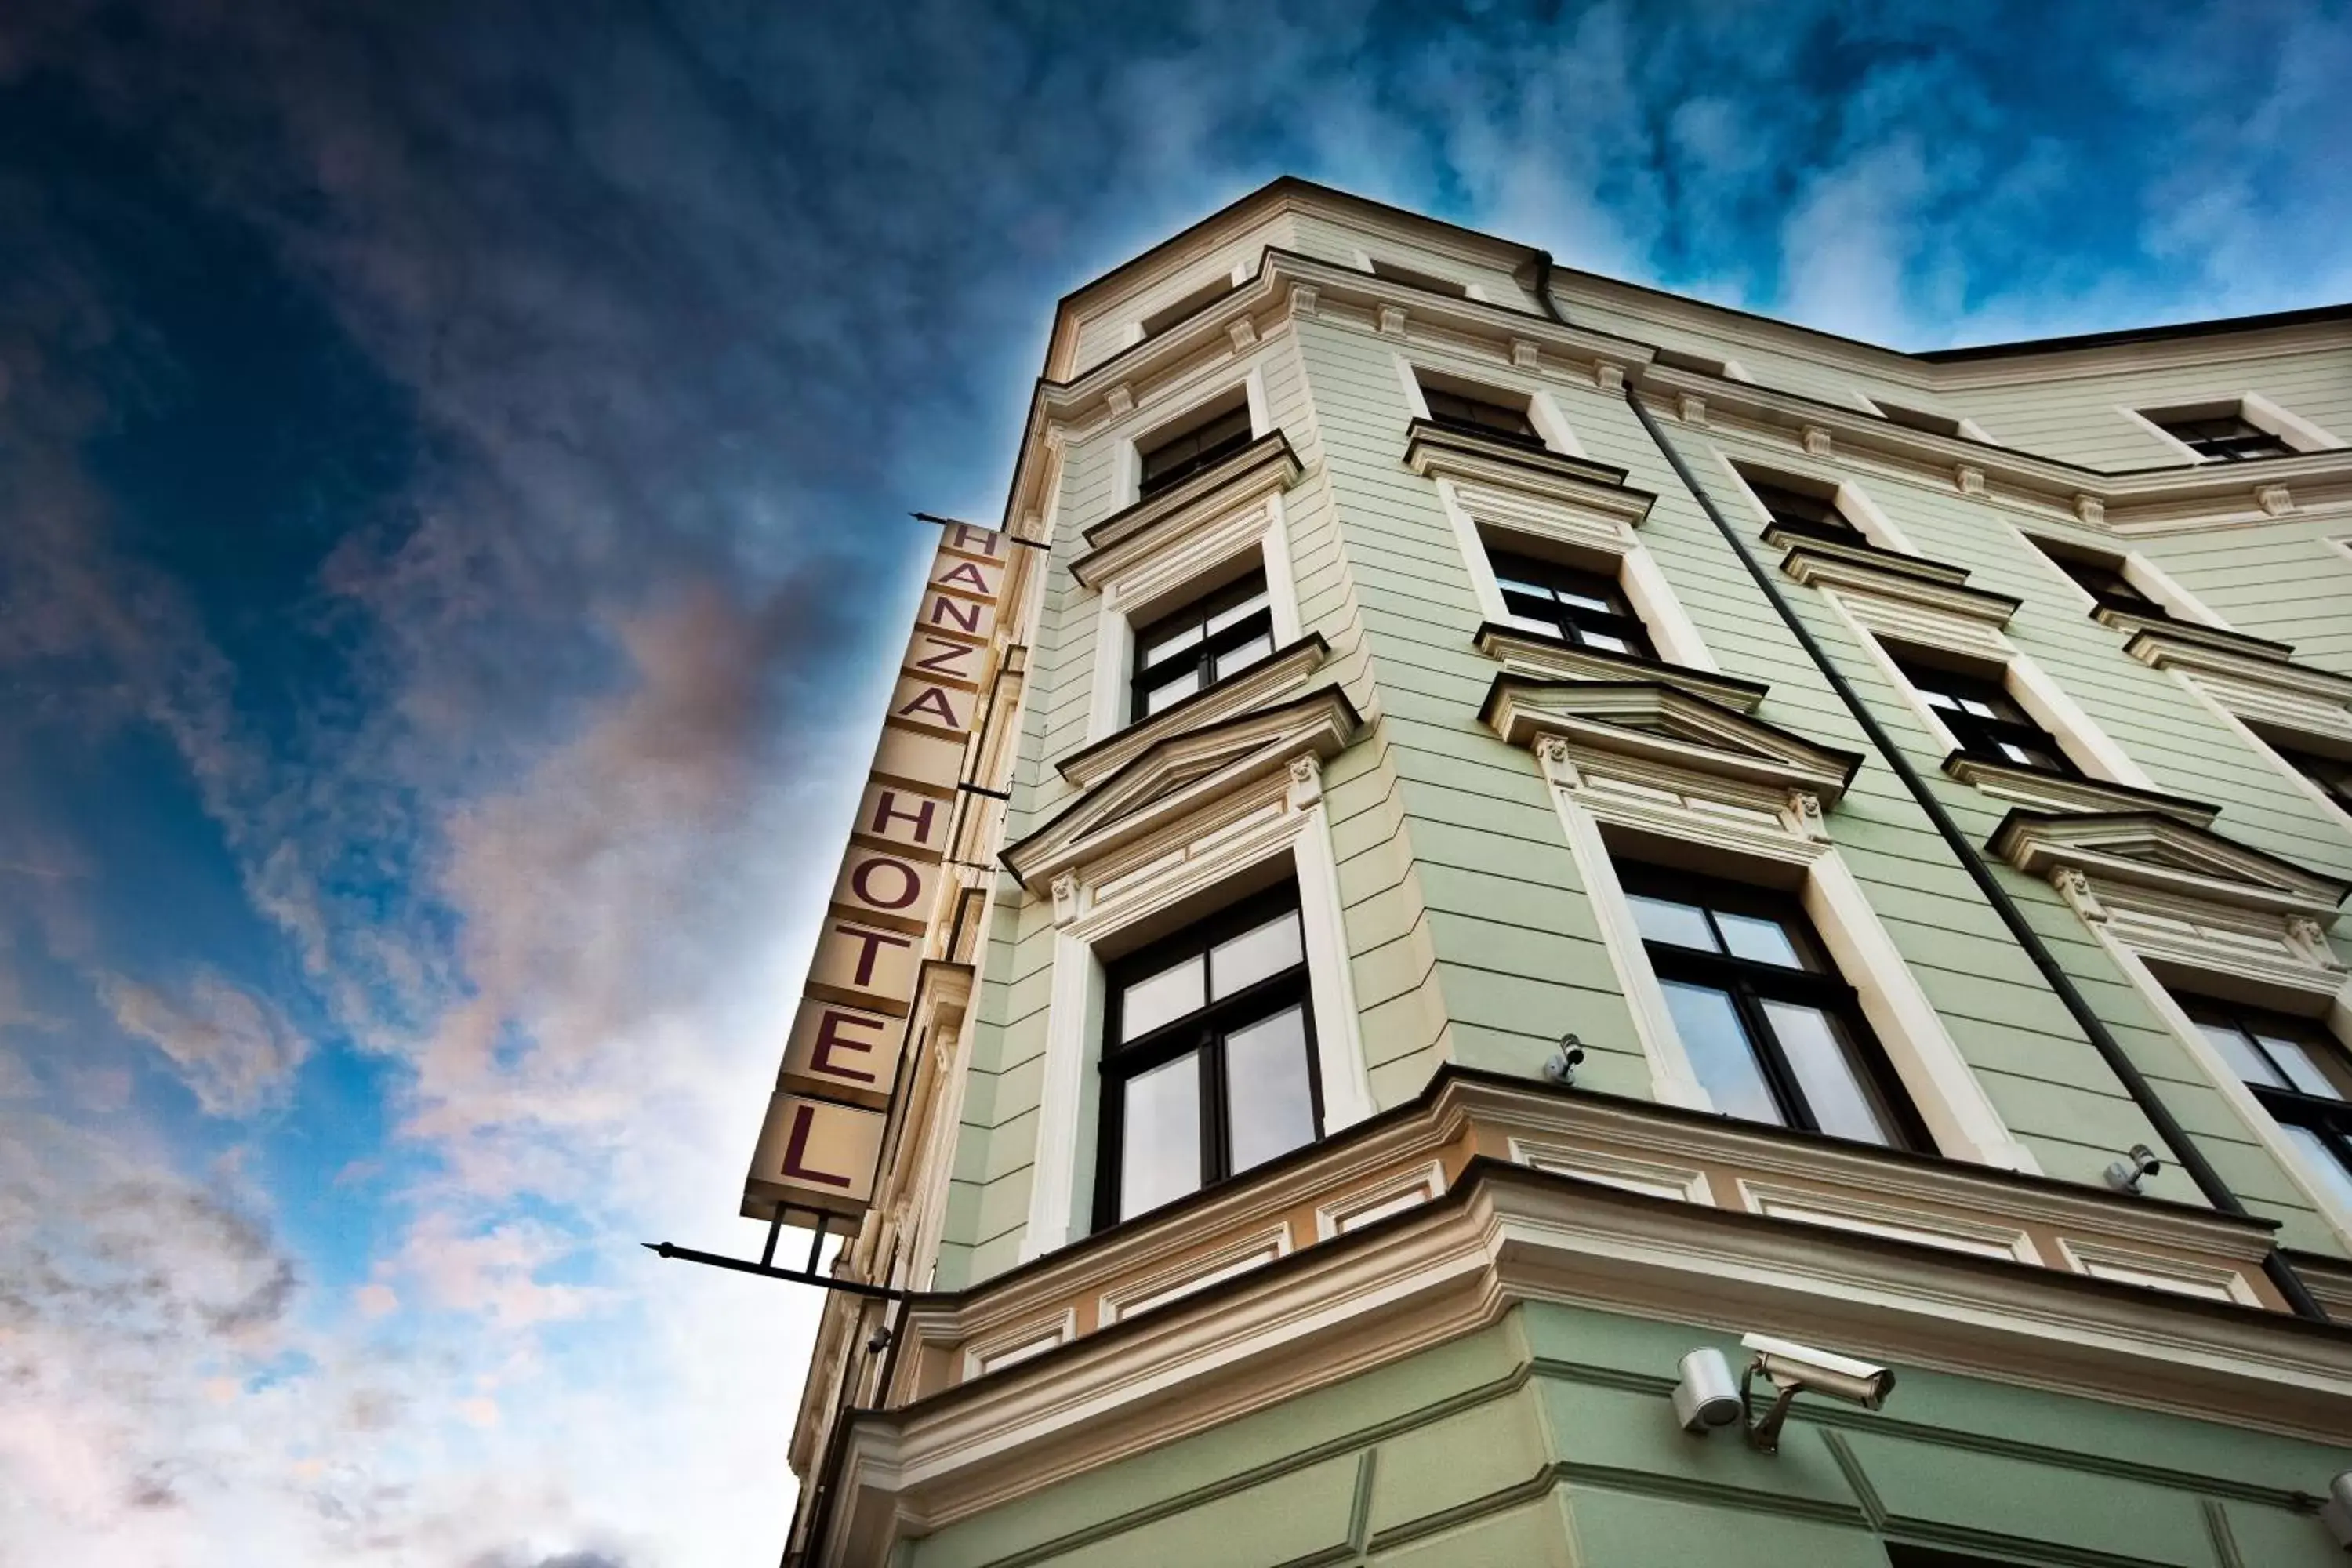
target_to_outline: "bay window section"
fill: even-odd
[[[1097,1228],[1134,1217],[1312,1142],[1321,1135],[1323,1116],[1306,958],[1296,887],[1288,884],[1244,901],[1110,965],[1101,1068],[1104,1079],[1096,1205]]]
[[[1265,574],[1262,568],[1136,630],[1129,721],[1139,721],[1263,661],[1274,652],[1272,613]]]
[[[1730,1116],[1895,1148],[1932,1151],[1933,1146],[1863,1016],[1855,991],[1837,973],[1806,916],[1792,895],[1649,865],[1620,862],[1618,868],[1648,959],[1659,981],[1675,1030],[1697,1079],[1717,1110]]]

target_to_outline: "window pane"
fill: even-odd
[[[1939,690],[1925,686],[1918,688],[1921,697],[1930,706],[1943,710],[1960,711],[1961,705],[1957,700]]]
[[[1631,654],[1633,650],[1631,646],[1624,638],[1609,634],[1580,629],[1579,639],[1586,646],[1610,651]]]
[[[1549,588],[1547,584],[1532,581],[1497,570],[1497,584],[1505,594],[1516,593],[1528,595],[1537,600],[1549,602],[1551,596]]]
[[[1201,626],[1196,623],[1171,632],[1145,647],[1141,657],[1141,666],[1147,668],[1157,663],[1169,655],[1199,643],[1202,635]]]
[[[1120,1041],[1132,1040],[1205,1005],[1203,958],[1196,954],[1164,971],[1127,985],[1121,998]]]
[[[2257,1037],[2268,1055],[2286,1076],[2294,1089],[2304,1094],[2339,1100],[2344,1097],[2302,1043],[2265,1034]]]
[[[2347,1208],[2352,1208],[2352,1174],[2324,1140],[2310,1129],[2293,1124],[2282,1124],[2282,1130],[2302,1156],[2306,1172]]]
[[[1150,689],[1145,695],[1145,710],[1147,714],[1156,713],[1175,702],[1196,692],[1201,685],[1198,669],[1189,669],[1165,683]]]
[[[1834,1020],[1816,1008],[1767,999],[1761,1005],[1820,1130],[1832,1135],[1885,1144],[1892,1143],[1891,1130],[1868,1089]]]
[[[1785,1121],[1769,1090],[1746,1032],[1727,994],[1713,989],[1671,980],[1662,985],[1680,1039],[1692,1062],[1695,1073],[1718,1111],[1742,1119],[1780,1124]]]
[[[1571,605],[1601,614],[1615,614],[1615,606],[1606,598],[1599,597],[1562,585],[1556,590],[1560,599]]]
[[[1120,1217],[1127,1218],[1196,1190],[1201,1184],[1199,1067],[1196,1052],[1138,1076],[1126,1085],[1120,1156]]]
[[[1271,634],[1264,634],[1219,655],[1215,658],[1216,678],[1223,679],[1247,668],[1269,657],[1272,651]]]
[[[2287,1082],[2235,1026],[2224,1024],[2198,1020],[2198,1026],[2233,1072],[2247,1083],[2276,1088],[2288,1088]]]
[[[1797,970],[1806,966],[1783,926],[1779,921],[1719,910],[1716,911],[1716,921],[1731,955]]]
[[[1207,629],[1213,633],[1227,628],[1266,606],[1268,595],[1262,590],[1244,602],[1213,616],[1207,622]]]
[[[1303,1010],[1296,1006],[1227,1036],[1225,1047],[1228,1111],[1233,1172],[1239,1173],[1314,1140],[1315,1131]]]
[[[1696,907],[1643,895],[1628,894],[1628,901],[1633,910],[1640,933],[1645,940],[1708,952],[1719,950],[1704,911]]]
[[[1210,994],[1221,999],[1261,980],[1303,963],[1303,952],[1297,911],[1288,910],[1273,921],[1217,945],[1210,952]]]

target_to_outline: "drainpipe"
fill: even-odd
[[[2093,1046],[2208,1201],[2219,1211],[2246,1218],[2248,1212],[2127,1055],[1954,820],[1796,614],[1791,605],[1733,529],[1697,477],[1629,384],[1623,394],[1635,416],[1809,658],[1916,801]],[[2323,1322],[2330,1320],[2275,1245],[2263,1258],[2263,1270],[2297,1316]],[[1553,261],[1548,250],[1536,252],[1536,289],[1547,317],[1561,326],[1570,325],[1553,300],[1549,285]]]

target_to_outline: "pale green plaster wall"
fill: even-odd
[[[1696,1439],[1675,1428],[1668,1399],[1677,1357],[1699,1344],[1738,1347],[1709,1331],[1563,1307],[1523,1306],[1493,1329],[1062,1484],[901,1548],[899,1568],[1088,1568],[1112,1564],[1199,1563],[1244,1568],[1314,1563],[1659,1568],[1697,1563],[1885,1568],[1887,1540],[1983,1552],[2026,1563],[2165,1564],[2198,1568],[2315,1568],[2340,1560],[2317,1519],[2294,1510],[2288,1493],[2321,1490],[2344,1457],[2315,1445],[2030,1390],[1903,1368],[1888,1406],[1877,1415],[1810,1398],[1798,1403],[1778,1457],[1758,1455],[1727,1434]]]
[[[1603,1091],[1644,1096],[1650,1080],[1591,910],[1531,755],[1499,742],[1476,717],[1496,667],[1471,646],[1480,618],[1467,569],[1433,485],[1403,466],[1409,410],[1396,368],[1399,342],[1329,319],[1303,315],[1256,350],[1272,414],[1306,465],[1285,506],[1303,624],[1333,645],[1327,671],[1375,722],[1326,774],[1348,944],[1372,1087],[1383,1106],[1411,1099],[1444,1060],[1531,1075],[1562,1029],[1576,1029],[1591,1053],[1583,1081]],[[2155,1135],[1883,760],[1868,760],[1828,827],[1919,984],[2011,1130],[2052,1175],[2093,1184],[2119,1151]],[[1974,584],[2025,601],[2007,633],[2160,788],[2221,805],[2219,832],[2320,870],[2352,876],[2352,832],[2162,673],[2135,661],[1999,508],[1934,485],[1870,474],[1863,487],[1927,556],[1969,567]],[[1415,346],[1414,362],[1501,386],[1548,391],[1588,454],[1660,498],[1641,533],[1669,584],[1724,671],[1770,685],[1759,717],[1833,747],[1866,753],[1866,740],[1619,396]],[[990,931],[939,1284],[954,1288],[1016,1261],[1030,1196],[1054,940],[1048,911],[1003,879]],[[1997,873],[2140,1067],[2253,1213],[2280,1222],[2286,1245],[2340,1255],[2345,1249],[2218,1089],[2049,887],[1997,867]],[[2352,525],[2294,519],[2136,542],[2136,546],[2239,629],[2293,641],[2313,664],[2352,671],[2352,557],[2326,542]],[[1093,671],[1097,602],[1067,575],[1081,530],[1109,514],[1115,440],[1158,417],[1141,410],[1124,426],[1068,443],[1010,824],[1015,837],[1050,817],[1071,795],[1051,763],[1083,743]],[[2076,377],[2049,391],[1943,400],[1994,429],[2042,430],[2053,456],[2133,464],[2113,408],[2179,399],[2190,383],[2168,372],[2137,381]],[[2007,808],[1940,773],[1941,752],[1910,707],[1817,593],[1780,580],[1801,615],[1970,837],[1983,844]],[[2253,356],[2205,379],[2264,391],[2305,416],[2352,427],[2352,363]],[[1718,453],[1839,480],[1853,469],[1667,421],[1693,466],[1768,565],[1776,562]],[[1853,378],[1800,360],[1776,334],[1693,344],[1739,359],[1759,380],[1852,405]],[[1292,245],[1343,263],[1359,242],[1341,224],[1299,218]],[[2198,1201],[2176,1163],[2153,1185],[2159,1196]],[[2114,539],[2068,524],[2040,531],[2115,549]],[[1915,405],[1936,404],[1896,384],[1874,388]],[[1652,342],[1688,339],[1679,327],[1647,330]],[[1593,324],[1642,336],[1631,316]],[[1411,263],[1409,247],[1363,242]]]

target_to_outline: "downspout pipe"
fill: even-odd
[[[2249,1213],[2095,1011],[1979,852],[1796,614],[1788,599],[1743,542],[1684,458],[1629,384],[1623,395],[1641,423],[1812,662],[1930,820],[2012,936],[2203,1195],[2217,1210],[2245,1218]],[[2325,1322],[2329,1320],[2284,1257],[2273,1247],[2263,1258],[2264,1271],[2297,1316]]]
[[[1677,448],[1628,384],[1623,395],[1638,419],[1781,620],[1955,855],[2002,922],[2207,1201],[2221,1213],[2249,1218],[2248,1211],[2126,1052],[1978,851],[1799,616],[1787,597],[1745,544]],[[2318,1321],[2330,1321],[2284,1255],[2273,1246],[2263,1259],[2265,1273],[2297,1316]],[[1552,298],[1549,279],[1554,263],[1548,250],[1536,252],[1536,293],[1546,316],[1561,326],[1570,325]]]

